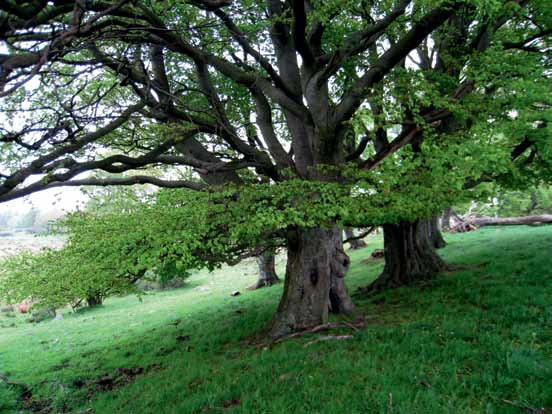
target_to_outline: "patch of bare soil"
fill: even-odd
[[[87,387],[88,391],[86,395],[89,399],[98,393],[112,391],[129,384],[135,380],[138,376],[146,374],[148,372],[161,369],[161,364],[155,363],[145,367],[138,366],[119,368],[112,372],[103,374],[97,378],[89,379],[76,379],[71,383],[72,387],[79,389]],[[33,394],[31,388],[24,384],[5,381],[10,385],[16,386],[21,388],[21,393],[18,400],[22,409],[38,414],[53,414],[54,412],[68,412],[72,409],[66,406],[60,411],[59,408],[54,411],[51,400],[47,398],[43,399],[36,398]]]

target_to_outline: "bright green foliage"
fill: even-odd
[[[142,220],[143,216],[132,214],[140,209],[146,209],[148,194],[125,188],[117,188],[102,192],[95,192],[95,197],[88,202],[87,212],[75,212],[57,222],[55,230],[67,236],[67,245],[60,250],[47,249],[37,253],[27,253],[6,259],[0,272],[0,297],[11,302],[18,302],[30,296],[42,306],[62,307],[68,304],[76,305],[89,298],[122,294],[132,292],[139,293],[134,284],[140,278],[153,279],[165,282],[176,277],[183,278],[188,275],[184,272],[176,272],[172,262],[164,260],[162,251],[151,249],[146,232],[149,230]]]
[[[126,293],[133,290],[130,276],[122,277],[117,273],[111,262],[101,262],[100,266],[90,269],[91,260],[82,260],[88,256],[86,251],[73,249],[68,252],[61,252],[53,250],[44,251],[38,254],[24,253],[20,257],[6,259],[0,274],[0,291],[3,298],[10,302],[17,302],[29,297],[34,297],[40,307],[46,306],[61,307],[70,304],[76,306],[88,298],[97,296],[101,298],[110,295]]]
[[[548,251],[552,238],[551,226],[490,228],[470,233],[449,235],[442,255],[450,263],[463,269],[440,277],[422,288],[407,288],[387,292],[375,300],[358,300],[358,308],[368,323],[352,340],[330,341],[304,346],[327,332],[289,340],[268,349],[255,347],[257,333],[267,323],[276,307],[282,286],[251,292],[244,290],[255,278],[254,263],[221,269],[214,275],[203,272],[192,275],[186,288],[170,292],[158,292],[144,297],[142,303],[131,297],[109,299],[104,307],[84,313],[64,313],[64,320],[30,326],[17,319],[17,327],[0,329],[1,368],[11,379],[31,384],[36,401],[42,401],[54,411],[86,412],[89,408],[98,413],[175,413],[330,413],[519,414],[526,411],[503,401],[534,408],[552,407],[552,382],[549,350],[552,346],[552,284]],[[351,289],[368,284],[382,269],[381,261],[362,261],[372,249],[351,252],[352,264],[349,276]],[[100,392],[97,381],[105,375],[118,378],[120,368],[144,367],[144,373],[121,383],[112,390]],[[7,414],[15,413],[16,390],[0,385],[0,409]],[[370,247],[381,247],[381,240],[368,239]],[[236,288],[244,293],[237,298],[228,296]],[[281,275],[283,263],[279,259],[276,267]],[[351,329],[329,334],[351,334]],[[13,321],[0,314],[0,321]]]
[[[93,199],[87,212],[72,213],[57,225],[68,234],[67,246],[59,251],[49,251],[36,255],[26,255],[8,260],[0,274],[4,276],[0,296],[16,302],[30,296],[56,306],[77,302],[97,291],[103,296],[135,291],[134,281],[155,273],[163,280],[175,277],[185,277],[188,270],[204,267],[211,269],[225,262],[233,262],[261,247],[284,246],[285,230],[294,227],[317,227],[336,222],[342,225],[369,226],[430,215],[462,197],[462,184],[467,178],[449,167],[446,175],[439,173],[453,156],[462,157],[461,149],[430,147],[428,141],[428,152],[433,154],[430,164],[426,159],[412,156],[405,151],[400,159],[388,160],[382,168],[390,178],[407,172],[405,178],[384,180],[381,173],[365,172],[360,175],[354,167],[343,174],[351,180],[349,185],[289,179],[281,183],[251,184],[225,188],[218,191],[164,190],[152,195],[132,193],[126,190],[112,191],[106,201]],[[462,172],[478,173],[482,165]]]

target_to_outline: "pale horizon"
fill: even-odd
[[[0,202],[0,213],[7,211],[22,213],[29,211],[34,208],[41,210],[57,209],[65,211],[72,211],[83,205],[88,198],[79,188],[67,187],[65,188],[58,188],[50,189],[39,192],[17,199],[4,202]]]

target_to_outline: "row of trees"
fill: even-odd
[[[5,51],[0,57],[1,108],[6,121],[0,132],[0,202],[58,186],[151,184],[168,188],[130,212],[81,219],[94,227],[76,232],[67,250],[100,251],[93,262],[106,273],[135,276],[149,269],[183,269],[234,261],[245,255],[267,253],[283,245],[288,255],[284,292],[269,331],[273,338],[326,322],[329,312],[353,312],[354,306],[343,281],[350,261],[342,248],[342,227],[384,226],[386,268],[369,290],[399,285],[434,275],[445,266],[434,250],[439,241],[434,216],[451,204],[472,198],[480,183],[494,181],[514,187],[531,180],[546,180],[549,166],[550,68],[551,12],[545,0],[514,1],[386,0],[365,2],[292,0],[260,2],[215,0],[166,1],[59,1],[7,2],[0,5],[0,37]],[[82,174],[97,171],[112,174],[134,171],[130,176]],[[87,245],[86,231],[94,232],[97,243]]]

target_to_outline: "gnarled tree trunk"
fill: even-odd
[[[441,227],[443,231],[448,231],[451,229],[451,225],[452,207],[449,207],[443,210],[441,221]]]
[[[345,233],[346,239],[352,239],[348,242],[352,250],[362,249],[362,248],[366,247],[366,243],[361,239],[354,239],[355,235],[353,228],[349,227],[345,227],[344,231]]]
[[[447,267],[444,261],[440,258],[435,249],[434,244],[429,237],[427,221],[421,220],[413,222],[402,222],[396,225],[388,224],[384,225],[384,244],[385,266],[381,275],[370,285],[362,290],[373,292],[389,288],[394,288],[410,284],[417,281],[432,278]]]
[[[446,242],[444,239],[439,226],[439,216],[434,216],[429,219],[423,221],[422,225],[424,225],[427,232],[427,236],[431,245],[435,248],[438,249],[442,248],[446,246]]]
[[[255,284],[249,287],[249,289],[258,289],[264,287],[271,286],[275,284],[280,282],[275,269],[275,253],[271,250],[267,250],[256,258],[258,263],[259,273],[258,278]]]
[[[343,251],[341,230],[335,224],[329,228],[297,228],[288,232],[288,254],[284,292],[277,311],[272,320],[270,330],[270,335],[274,340],[295,331],[305,329],[328,322],[329,307],[335,312],[349,312],[353,310],[353,305],[344,283],[344,278],[349,265],[349,259]]]
[[[346,287],[344,279],[350,266],[350,260],[344,249],[342,236],[342,232],[336,229],[333,230],[331,242],[334,252],[330,266],[331,274],[331,280],[329,300],[329,310],[333,313],[337,314],[338,313],[350,314],[354,312],[354,305]]]

